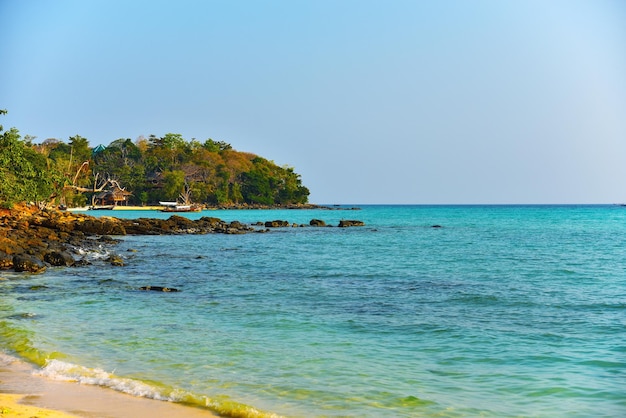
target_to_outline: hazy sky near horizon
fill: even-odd
[[[185,138],[224,140],[238,150],[252,152],[283,165],[293,166],[311,192],[311,203],[416,203],[420,204],[473,203],[614,203],[626,201],[626,2],[619,0],[493,0],[393,1],[345,0],[256,1],[0,0],[0,108],[10,112],[0,119],[5,128],[16,127],[24,135],[65,140],[77,134],[87,138],[92,146],[122,138],[179,133]]]

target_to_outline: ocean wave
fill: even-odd
[[[110,249],[103,246],[96,247],[77,247],[73,248],[74,254],[80,258],[89,261],[98,261],[105,260],[112,255],[112,251]]]
[[[183,403],[207,408],[225,416],[247,418],[280,418],[280,416],[264,412],[243,404],[226,399],[211,399],[205,396],[199,396],[183,390],[151,385],[139,380],[120,377],[99,368],[90,368],[55,359],[49,359],[43,367],[32,374],[57,381],[76,382],[82,384],[94,385],[109,388],[129,395],[163,401]],[[0,352],[0,365],[4,360]],[[11,356],[7,356],[7,361],[11,360]]]
[[[133,396],[163,401],[181,403],[207,409],[226,417],[249,418],[279,418],[281,416],[259,410],[248,405],[234,401],[227,396],[210,397],[156,383],[152,384],[136,379],[121,377],[99,368],[91,368],[60,360],[59,357],[65,357],[63,353],[55,352],[44,352],[34,347],[31,341],[32,332],[10,326],[6,321],[1,321],[0,329],[0,367],[9,365],[23,358],[32,364],[42,366],[33,372],[33,375],[54,380],[99,386],[111,389]],[[18,357],[13,356],[3,350],[7,347],[11,353],[15,353]]]
[[[94,385],[106,387],[128,394],[135,396],[159,400],[177,402],[182,400],[183,394],[178,394],[174,392],[166,394],[157,388],[140,381],[132,379],[118,377],[113,374],[98,368],[89,368],[55,359],[49,359],[43,367],[34,373],[36,375],[59,381],[76,382],[83,384]]]

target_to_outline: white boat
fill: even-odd
[[[179,204],[176,202],[158,202],[164,207],[160,210],[163,212],[198,212],[202,210],[201,206],[197,205],[187,205]]]
[[[88,210],[113,210],[115,206],[113,205],[96,205],[92,206],[89,206]]]

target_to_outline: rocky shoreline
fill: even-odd
[[[252,226],[236,221],[228,222],[212,217],[204,217],[194,220],[181,216],[173,215],[167,219],[144,218],[132,219],[122,219],[111,217],[94,217],[88,215],[51,209],[40,209],[35,206],[20,205],[12,209],[0,209],[0,269],[11,270],[18,272],[42,273],[50,266],[74,266],[89,263],[83,256],[86,251],[117,243],[111,236],[140,235],[211,234],[215,233],[230,234],[238,234],[266,232],[271,228],[294,226],[303,226],[280,220],[269,221]],[[338,227],[363,226],[363,221],[341,221]],[[312,219],[309,226],[327,226],[323,220]],[[123,265],[119,257],[111,256],[108,261],[114,265]]]

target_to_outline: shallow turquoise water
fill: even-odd
[[[258,411],[285,416],[495,416],[624,416],[626,407],[626,208],[615,206],[362,206],[361,210],[206,211],[189,217],[209,216],[248,222],[282,219],[301,224],[318,217],[335,226],[341,218],[364,220],[365,228],[280,228],[264,234],[126,237],[112,250],[126,258],[126,267],[115,268],[97,260],[89,267],[53,270],[40,277],[3,273],[0,288],[1,347],[28,358],[34,350],[51,358],[41,373],[109,386],[137,395],[204,403],[223,412],[243,410],[251,417]],[[97,215],[168,217],[162,213],[114,211]],[[176,287],[179,293],[142,292],[135,289],[148,285]]]

